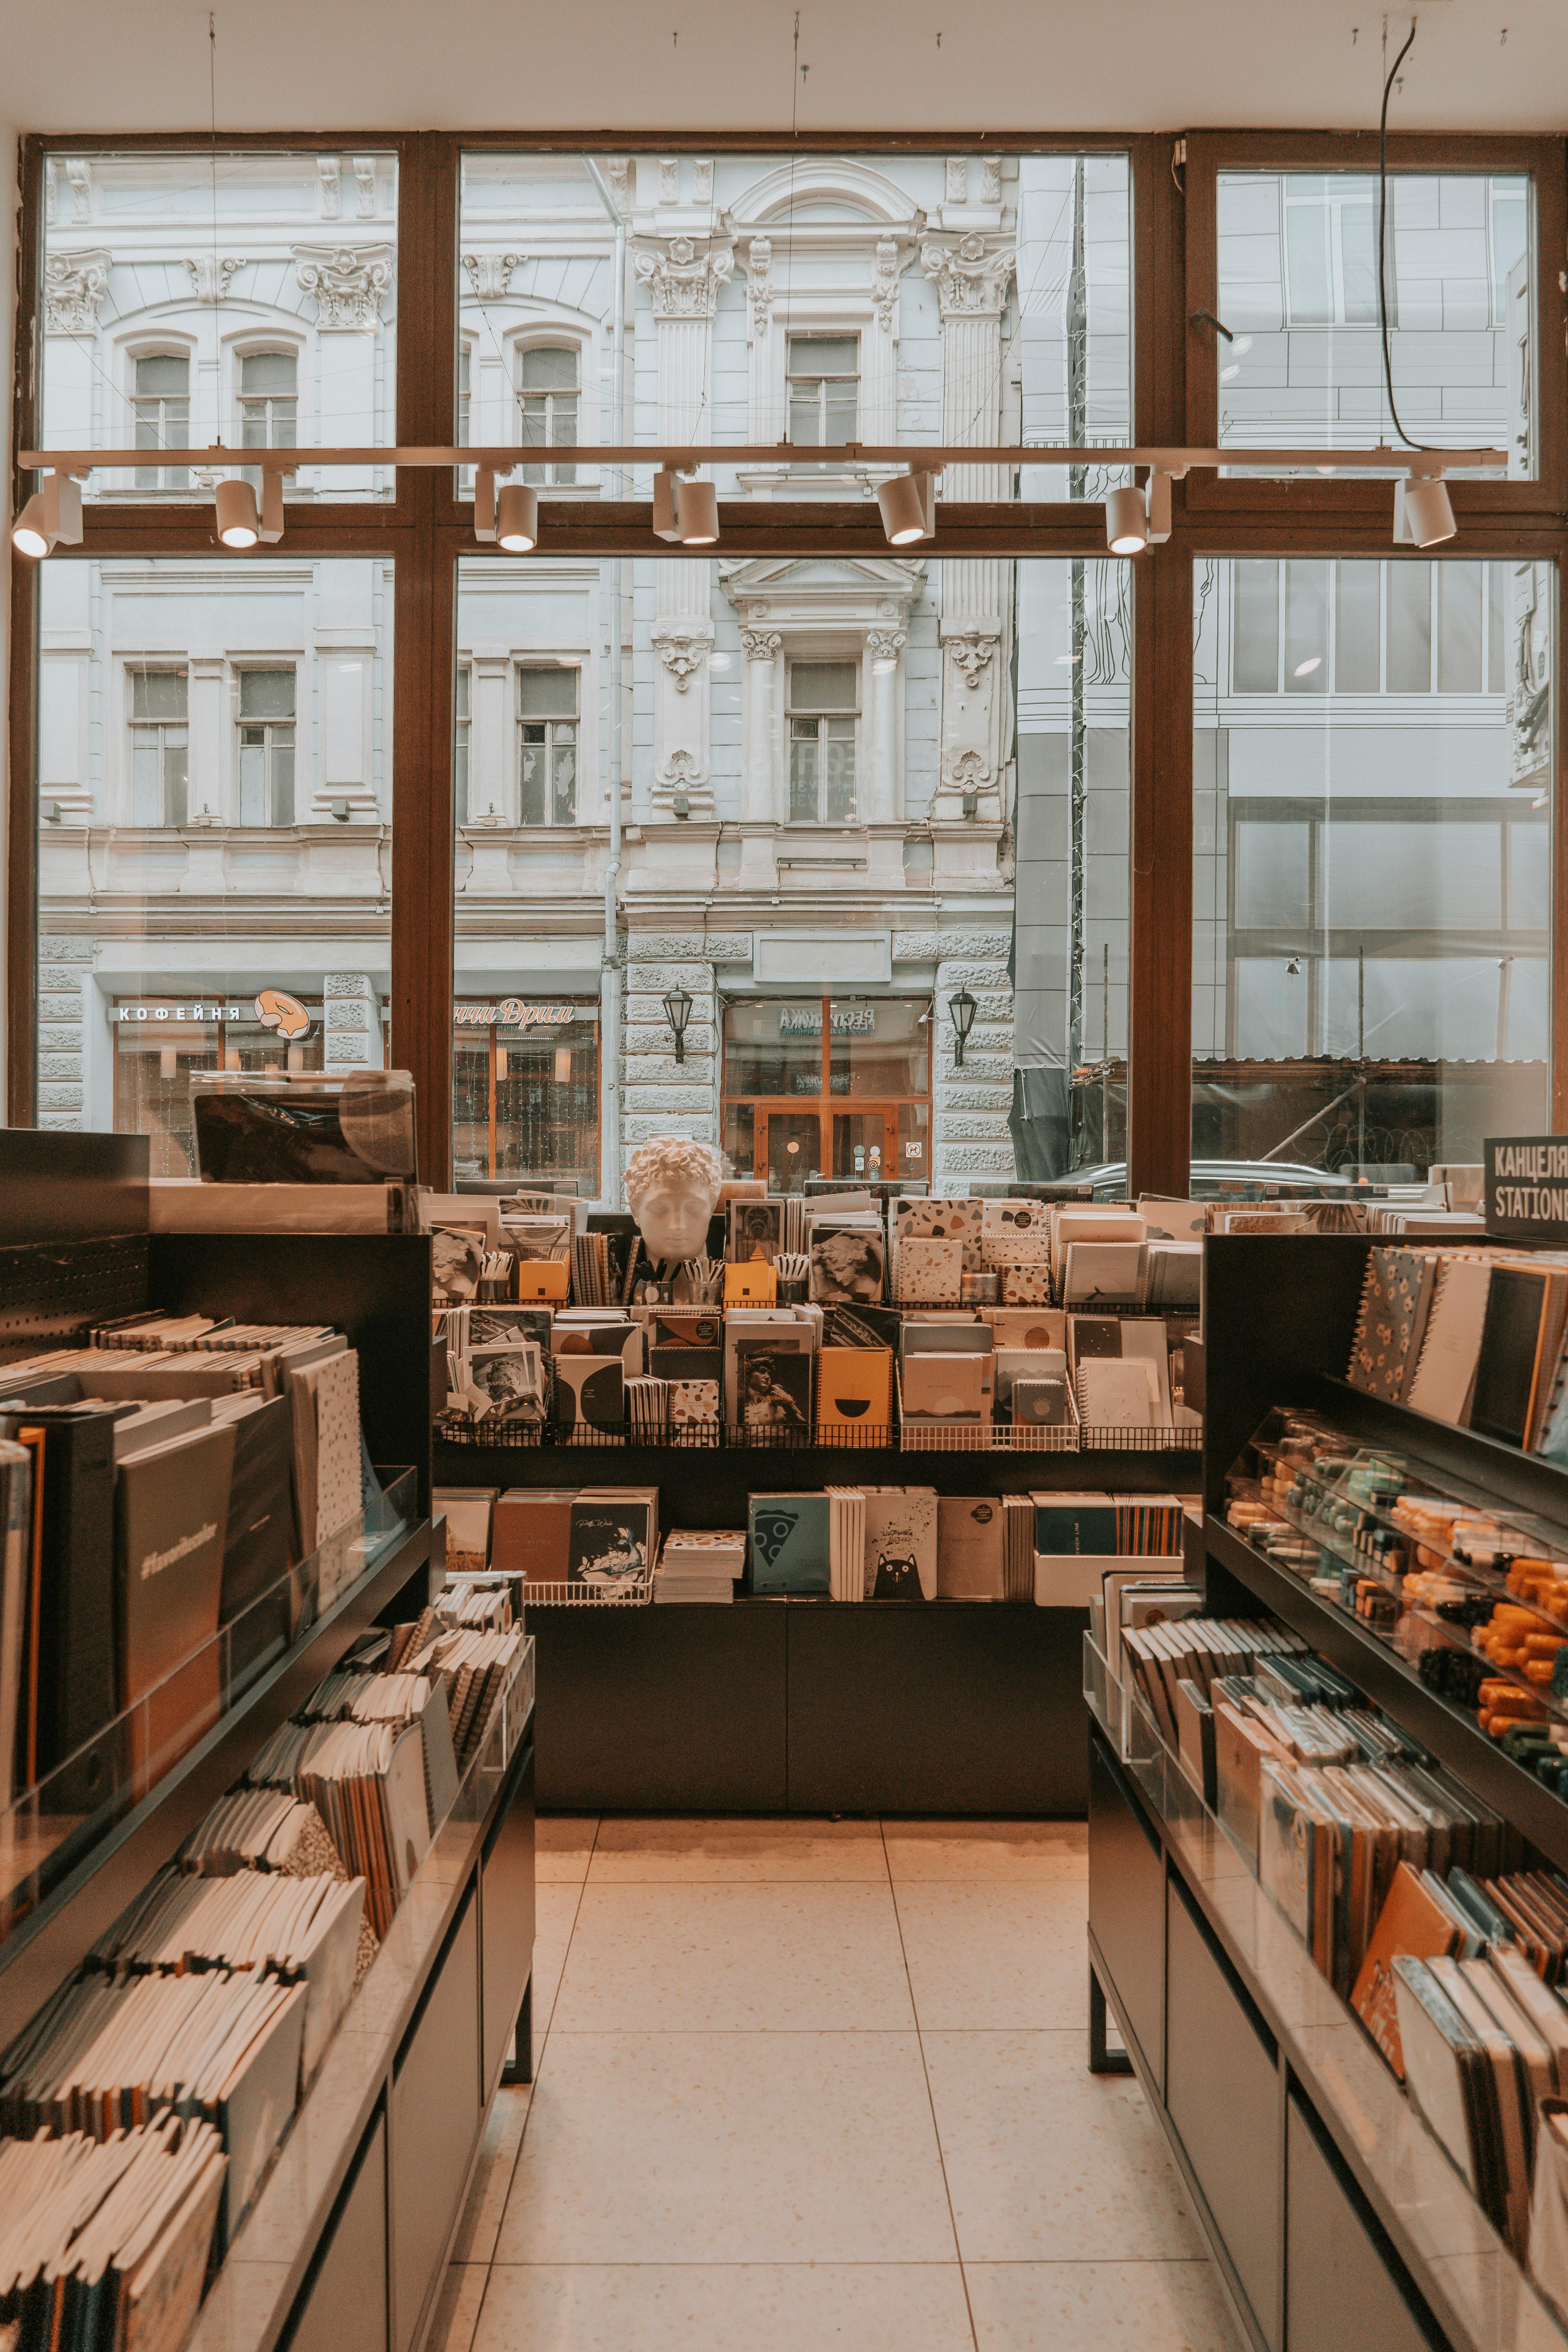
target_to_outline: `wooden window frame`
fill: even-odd
[[[1239,484],[1197,476],[1176,488],[1172,536],[1134,564],[1128,1150],[1130,1191],[1186,1192],[1191,1095],[1193,566],[1197,556],[1389,554],[1388,489],[1384,483]],[[484,559],[458,474],[409,469],[385,502],[318,502],[288,515],[288,555],[392,558],[398,672],[392,715],[391,1056],[416,1080],[421,1174],[442,1187],[451,1166],[454,849],[452,794],[457,559]],[[1192,309],[1214,306],[1214,173],[1227,163],[1365,167],[1367,140],[1290,133],[1187,133],[1172,132],[1081,135],[1040,131],[843,133],[810,145],[847,154],[1124,153],[1130,161],[1133,223],[1133,435],[1144,446],[1212,441],[1215,392],[1207,349],[1186,321]],[[396,417],[402,444],[455,444],[459,184],[464,152],[790,153],[795,142],[779,131],[653,138],[647,133],[361,131],[225,134],[229,152],[387,152],[397,157],[399,278]],[[1555,258],[1567,243],[1563,146],[1547,139],[1391,137],[1393,167],[1530,170],[1537,179],[1540,478],[1531,483],[1456,488],[1465,555],[1563,562],[1568,554],[1568,373]],[[25,1126],[36,1118],[37,564],[12,563],[6,917],[8,1119]],[[17,154],[22,208],[12,426],[13,496],[17,508],[36,485],[15,467],[16,452],[34,446],[46,155],[197,151],[192,135],[26,135]],[[934,558],[1103,557],[1099,506],[941,505]],[[874,506],[805,499],[771,501],[725,517],[726,555],[886,555]],[[199,505],[148,500],[87,509],[81,556],[212,554],[211,517]],[[671,557],[640,505],[554,493],[549,509],[551,555]],[[1568,827],[1553,828],[1552,1123],[1568,1127]],[[1558,711],[1553,777],[1562,774],[1563,718]]]

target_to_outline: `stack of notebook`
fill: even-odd
[[[50,2139],[16,2140],[0,2147],[0,2331],[16,2352],[48,2352],[66,2345],[94,2352],[170,2352],[185,2342],[198,2314],[228,2166],[219,2135],[209,2123],[169,2114],[155,2123],[136,2126],[103,2144],[82,2131]]]
[[[377,1935],[383,1937],[428,1849],[432,1831],[421,1723],[404,1725],[338,1721],[283,1725],[254,1759],[247,1777],[253,1786],[287,1789],[315,1806],[349,1868],[368,1882],[367,1906]]]
[[[1564,1339],[1568,1333],[1568,1263],[1543,1255],[1379,1244],[1370,1249],[1348,1370],[1350,1383],[1373,1395],[1552,1458],[1568,1461],[1568,1386],[1564,1381]]]
[[[741,1530],[674,1530],[665,1537],[655,1578],[653,1598],[656,1603],[706,1602],[733,1602],[735,1584],[745,1573],[747,1537]]]

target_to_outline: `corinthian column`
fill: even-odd
[[[940,636],[944,646],[941,763],[933,818],[962,820],[964,796],[974,794],[973,814],[999,824],[1004,670],[1000,566],[992,560],[958,560],[942,562]],[[955,239],[930,239],[922,247],[922,268],[937,288],[943,340],[943,441],[946,446],[996,446],[1000,431],[1002,362],[1001,319],[1014,267],[1014,248],[973,231]],[[942,480],[942,495],[954,500],[995,501],[1004,497],[1004,469],[978,465],[952,467]]]
[[[782,639],[780,631],[753,625],[741,628],[741,642],[747,663],[743,694],[743,783],[741,818],[744,823],[781,822],[788,813],[779,808],[776,779],[778,690]]]
[[[668,813],[677,794],[684,794],[687,814],[705,817],[713,814],[709,719],[713,626],[708,608],[710,567],[706,559],[661,559],[656,567],[653,801],[660,813]],[[656,327],[658,439],[664,446],[686,446],[709,440],[712,416],[711,331],[719,289],[733,273],[733,247],[701,243],[684,236],[640,241],[633,266],[651,302]]]

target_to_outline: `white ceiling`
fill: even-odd
[[[233,130],[516,128],[520,139],[552,128],[675,131],[789,129],[793,91],[801,132],[1170,130],[1224,125],[1376,128],[1383,7],[1364,0],[802,0],[798,89],[792,66],[793,0],[462,0],[444,7],[435,0],[217,0],[218,125]],[[21,131],[205,130],[208,119],[207,6],[177,0],[0,0],[4,58],[0,120]],[[1568,0],[1423,0],[1417,38],[1390,118],[1398,128],[1544,131],[1568,128]],[[1409,7],[1386,20],[1396,44],[1410,24]]]

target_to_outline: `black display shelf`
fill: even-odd
[[[1415,1668],[1353,1615],[1317,1596],[1293,1573],[1272,1563],[1218,1519],[1207,1518],[1205,1532],[1210,1559],[1287,1623],[1496,1811],[1513,1824],[1558,1868],[1568,1872],[1568,1806],[1501,1750],[1469,1713],[1446,1701],[1421,1683]],[[1210,1585],[1210,1605],[1224,1608],[1226,1599]]]
[[[298,1708],[361,1633],[392,1612],[407,1586],[429,1569],[432,1523],[421,1519],[325,1612],[127,1814],[112,1823],[80,1863],[0,1943],[0,2047],[5,2046],[81,1963],[93,1945],[177,1851],[221,1796],[239,1779],[266,1741]]]

